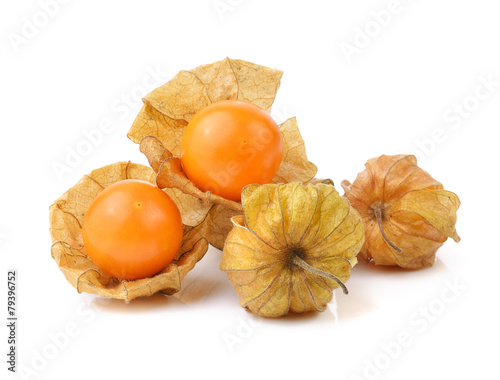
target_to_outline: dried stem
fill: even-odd
[[[344,294],[348,294],[348,290],[344,283],[337,277],[329,273],[313,267],[310,265],[296,254],[292,254],[292,263],[309,272],[334,281],[342,288]]]
[[[401,253],[402,249],[400,248],[394,243],[389,239],[385,233],[382,222],[382,210],[379,206],[373,210],[373,211],[378,223],[379,228],[384,239],[387,243],[389,245],[395,250],[399,253]]]

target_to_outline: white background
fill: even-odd
[[[40,1],[2,2],[0,9],[1,40],[0,81],[1,94],[0,139],[1,188],[0,221],[1,304],[6,305],[6,270],[18,270],[18,366],[35,371],[23,378],[49,379],[160,378],[198,378],[239,379],[254,378],[391,379],[492,378],[498,375],[496,347],[500,338],[497,283],[499,263],[498,248],[493,239],[498,233],[498,138],[500,91],[500,6],[493,0],[401,0],[396,7],[389,1],[266,1],[262,0],[136,1],[70,1],[44,11]],[[156,296],[126,304],[75,292],[50,257],[48,206],[91,169],[125,159],[148,164],[136,146],[125,135],[142,104],[138,100],[144,81],[157,87],[181,70],[221,60],[227,56],[250,61],[285,71],[272,113],[278,121],[296,115],[311,161],[319,166],[319,176],[332,178],[341,194],[340,181],[354,179],[368,158],[382,154],[417,153],[420,165],[461,198],[457,227],[462,242],[446,241],[433,268],[410,272],[364,265],[356,266],[348,283],[348,297],[337,291],[327,311],[274,320],[254,318],[242,309],[226,275],[218,270],[221,252],[212,248],[185,280],[183,291],[172,297]],[[52,165],[65,162],[68,153],[106,118],[116,127],[77,164],[58,178]],[[6,371],[7,329],[2,329],[0,377],[21,378]],[[465,103],[467,114],[450,121],[454,106]],[[474,97],[481,80],[494,82],[489,91],[479,88],[480,100]],[[148,74],[159,70],[162,80],[154,84]],[[407,334],[406,347],[395,348],[401,334]],[[349,44],[356,52],[347,57],[341,48]],[[67,327],[75,334],[66,341],[61,337]],[[53,336],[60,337],[60,348],[54,351]],[[26,26],[30,21],[39,24],[35,31]],[[372,37],[360,36],[366,28]],[[391,358],[386,353],[387,346],[393,349]],[[386,10],[396,10],[388,19]]]

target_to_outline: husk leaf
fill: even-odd
[[[140,148],[157,174],[156,183],[161,188],[177,188],[187,195],[182,199],[191,206],[183,208],[187,225],[195,226],[211,211],[214,222],[214,228],[210,243],[221,250],[225,239],[232,226],[229,218],[242,213],[241,203],[232,201],[211,193],[201,191],[187,177],[183,171],[179,156],[183,133],[190,119],[202,108],[214,102],[222,100],[243,100],[253,103],[270,112],[283,72],[241,60],[226,59],[221,61],[200,66],[192,70],[179,72],[173,79],[144,97],[144,105],[129,131],[127,136],[133,141],[140,144]],[[281,165],[272,183],[307,182],[313,179],[317,171],[316,166],[307,160],[304,142],[299,132],[296,118],[291,118],[280,125],[283,141],[283,157]]]
[[[133,281],[116,279],[106,274],[94,264],[86,254],[82,236],[82,224],[85,213],[93,200],[103,189],[111,184],[121,180],[133,178],[155,183],[156,175],[151,168],[129,162],[119,162],[95,170],[81,179],[77,184],[67,191],[50,206],[50,230],[52,241],[51,255],[68,281],[79,292],[85,292],[111,298],[121,299],[127,302],[137,297],[149,296],[157,292],[172,294],[180,290],[182,280],[186,275],[204,255],[208,248],[208,242],[212,223],[208,218],[194,227],[184,224],[184,214],[180,208],[183,217],[184,231],[183,241],[179,251],[173,262],[156,275],[143,279]],[[167,191],[178,206],[186,206],[182,193],[174,188]]]
[[[181,71],[170,81],[145,96],[144,105],[128,133],[128,137],[138,144],[144,137],[149,135],[156,136],[167,150],[179,157],[183,131],[190,119],[202,108],[214,102],[225,100],[242,100],[252,102],[269,112],[279,85],[283,72],[241,60],[236,60],[227,58],[221,61],[201,66],[189,71]]]
[[[242,194],[243,214],[232,218],[233,227],[226,240],[219,269],[227,272],[228,277],[241,300],[240,304],[253,313],[266,317],[278,317],[293,312],[299,313],[311,310],[323,311],[332,297],[332,291],[339,286],[338,282],[307,270],[295,263],[297,258],[304,262],[315,270],[320,270],[334,276],[343,283],[349,279],[351,267],[356,264],[356,256],[364,240],[364,224],[356,210],[351,207],[346,199],[340,196],[333,186],[324,184],[309,185],[294,182],[286,184],[249,185],[245,187]]]
[[[457,242],[460,240],[455,228],[457,218],[456,214],[460,201],[457,195],[444,189],[441,183],[432,178],[430,174],[417,166],[416,158],[411,155],[399,155],[391,156],[384,155],[370,159],[366,164],[366,169],[360,173],[352,184],[347,181],[341,182],[346,196],[366,222],[366,240],[360,252],[360,256],[379,265],[398,266],[409,269],[417,269],[431,266],[434,262],[437,249],[450,237]],[[375,212],[378,208],[380,215],[378,219]]]

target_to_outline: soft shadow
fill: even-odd
[[[337,306],[338,310],[337,312],[338,318],[343,320],[347,320],[360,317],[365,315],[373,310],[377,308],[377,304],[367,296],[360,292],[356,292],[355,294],[351,293],[346,296],[340,293],[337,297]]]
[[[309,311],[302,313],[290,313],[284,316],[275,318],[267,318],[263,317],[263,321],[267,323],[274,324],[286,324],[307,323],[311,323],[313,320],[315,324],[320,323],[326,323],[330,324],[335,322],[335,317],[328,307],[325,311],[321,312],[313,311]]]
[[[92,307],[99,311],[122,314],[132,314],[141,313],[158,310],[166,307],[170,307],[174,304],[183,304],[180,301],[172,297],[159,293],[157,293],[149,297],[139,298],[134,299],[127,304],[125,301],[121,300],[105,298],[95,298],[91,303]]]
[[[212,296],[219,283],[221,282],[220,279],[210,279],[204,278],[200,276],[194,280],[184,285],[183,286],[180,291],[172,296],[183,303],[195,303],[200,302],[206,299],[209,295]]]
[[[449,269],[441,259],[437,258],[433,265],[429,267],[421,269],[404,269],[399,267],[395,267],[376,265],[371,262],[360,261],[352,270],[350,279],[346,284],[349,290],[349,295],[346,296],[337,291],[336,298],[338,309],[337,313],[340,320],[347,320],[363,316],[381,307],[383,301],[395,296],[399,298],[406,289],[410,294],[423,284],[435,283],[436,278],[449,278]],[[394,292],[390,291],[384,299],[380,295],[381,289],[390,290],[392,286]],[[373,283],[374,289],[369,288]]]
[[[406,275],[410,273],[424,273],[428,274],[433,273],[447,273],[448,269],[444,262],[438,257],[437,257],[433,265],[429,267],[418,269],[409,269],[401,268],[397,266],[393,266],[375,265],[372,260],[370,263],[363,260],[360,260],[352,270],[353,273],[358,272],[368,272],[374,274],[382,274],[385,276],[397,276]]]
[[[399,275],[402,273],[410,272],[414,272],[418,270],[406,269],[395,266],[375,265],[373,261],[367,262],[360,260],[352,270],[352,272],[369,272],[373,274],[383,274],[384,276],[391,275]]]

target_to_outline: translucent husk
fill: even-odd
[[[460,239],[455,228],[460,201],[457,195],[444,189],[441,183],[432,178],[430,174],[417,166],[416,158],[412,155],[399,155],[391,156],[384,155],[368,160],[365,170],[359,174],[352,184],[347,181],[341,182],[346,196],[366,222],[366,240],[359,255],[366,260],[373,260],[376,265],[398,266],[409,269],[418,269],[430,266],[434,263],[436,252],[449,237],[458,242]]]
[[[233,227],[226,240],[219,269],[226,271],[229,279],[241,300],[240,304],[253,313],[266,317],[279,317],[292,312],[299,313],[312,310],[323,311],[332,297],[332,291],[340,286],[347,293],[345,282],[350,278],[350,270],[356,263],[356,256],[364,241],[364,224],[356,210],[352,208],[346,198],[340,197],[333,186],[320,183],[306,185],[295,182],[286,184],[270,184],[259,186],[251,185],[244,188],[242,195],[243,214],[232,218]]]

